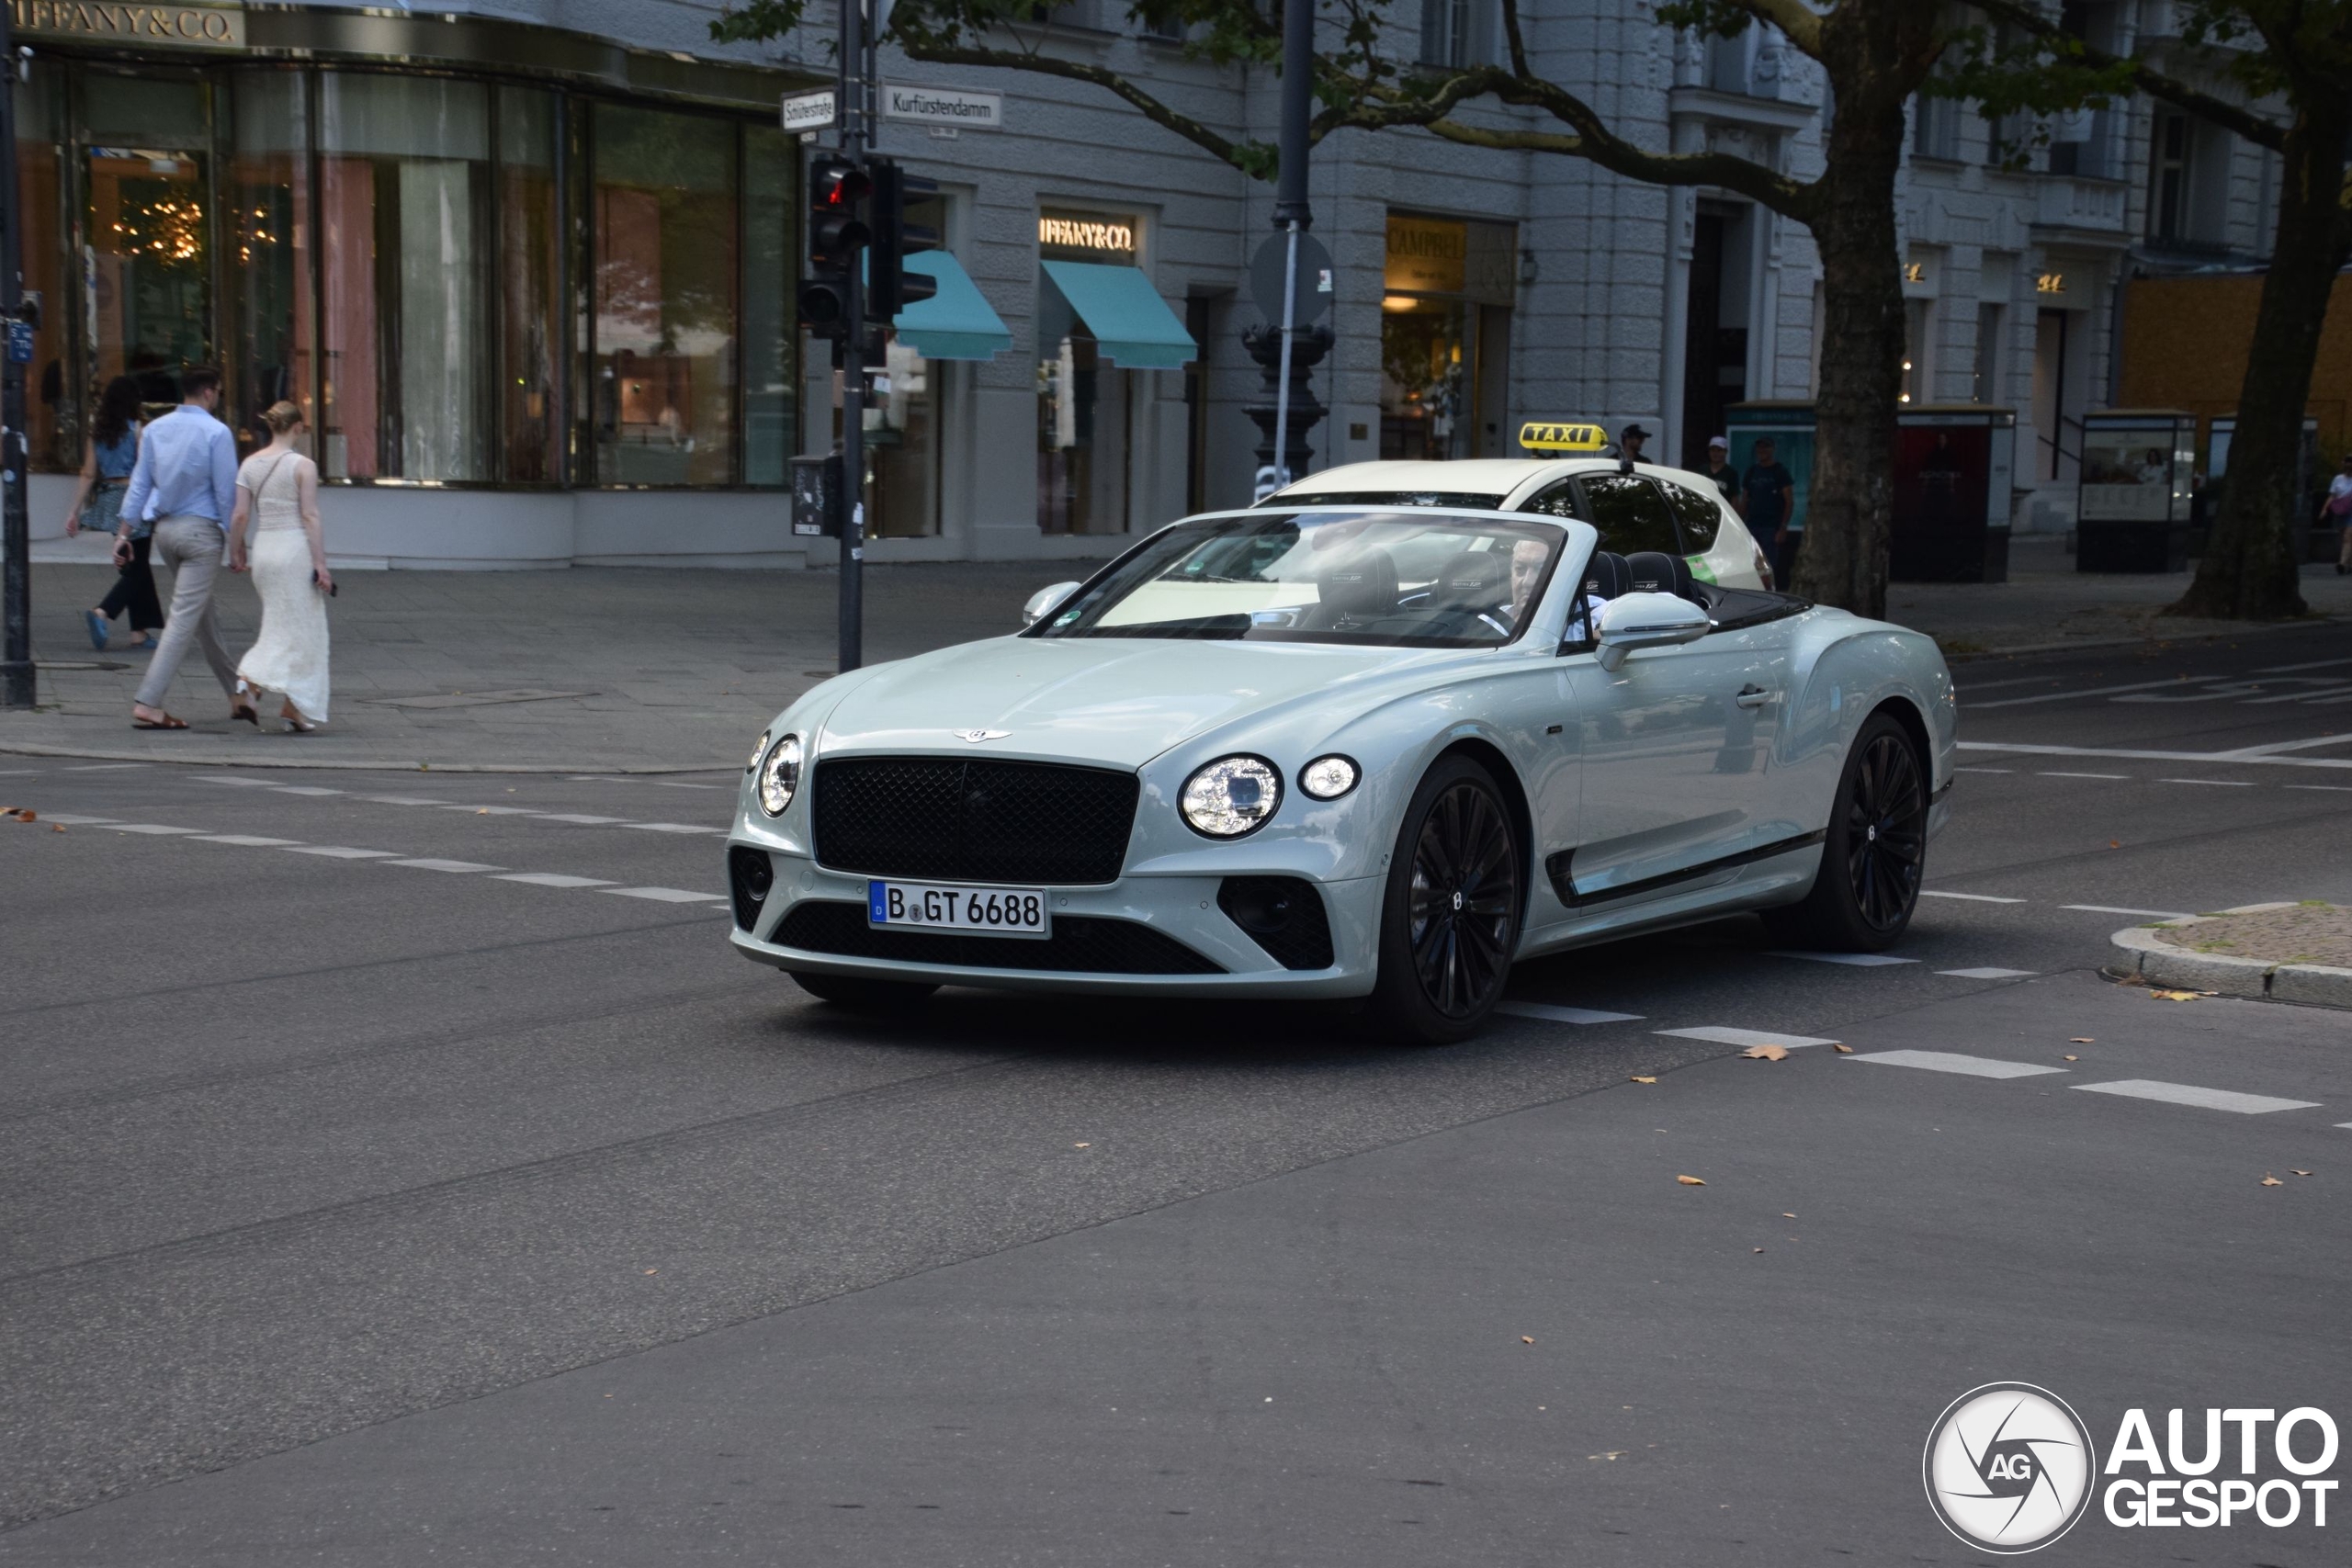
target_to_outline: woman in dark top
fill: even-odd
[[[106,387],[91,429],[79,484],[66,521],[68,537],[85,528],[109,535],[118,530],[122,498],[136,461],[141,428],[141,400],[138,382],[128,376],[115,378]],[[127,610],[135,650],[153,651],[164,619],[150,564],[151,525],[143,519],[133,519],[130,560],[119,565],[118,581],[99,605],[84,613],[94,649],[107,649],[110,619]]]

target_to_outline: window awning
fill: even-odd
[[[899,339],[930,360],[988,360],[1012,345],[1013,337],[954,255],[944,250],[915,253],[903,257],[904,269],[931,276],[938,286],[933,298],[910,304],[894,318],[893,324]]]
[[[1040,263],[1048,279],[1095,337],[1102,355],[1126,368],[1173,368],[1195,360],[1198,346],[1139,268],[1045,259]]]

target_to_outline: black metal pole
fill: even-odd
[[[37,699],[29,636],[29,560],[25,425],[27,422],[25,367],[12,351],[0,357],[0,549],[5,560],[5,660],[0,660],[0,700],[11,708],[32,708]],[[12,331],[22,308],[21,243],[22,231],[16,151],[16,89],[18,73],[11,26],[11,6],[0,6],[0,312]]]
[[[841,529],[837,672],[847,673],[862,665],[863,463],[863,418],[865,387],[864,253],[860,251],[850,266],[847,286],[846,340],[843,345],[842,525]],[[844,61],[842,139],[843,153],[862,168],[865,160],[865,111],[867,52],[864,37],[864,0],[842,0],[840,47]]]
[[[1313,64],[1314,0],[1285,0],[1277,200],[1273,217],[1274,228],[1286,233],[1273,458],[1277,483],[1286,483],[1294,478],[1289,469],[1288,428],[1298,267],[1298,237],[1313,222],[1307,186],[1308,127]]]

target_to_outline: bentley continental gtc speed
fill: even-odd
[[[1589,522],[1540,513],[1335,504],[1198,515],[1151,535],[1088,581],[1047,588],[1030,602],[1025,630],[832,678],[778,715],[751,755],[728,854],[737,949],[843,1004],[911,1003],[941,985],[1213,998],[1362,998],[1374,1026],[1413,1042],[1463,1039],[1494,1009],[1514,960],[1742,911],[1759,911],[1781,943],[1881,951],[1905,932],[1952,774],[1956,708],[1948,668],[1927,637],[1760,589],[1697,581],[1681,554],[1607,552]]]

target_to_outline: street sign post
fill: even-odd
[[[932,88],[887,83],[880,91],[881,115],[886,118],[963,129],[999,129],[1003,124],[1001,94]]]
[[[832,129],[840,123],[839,99],[832,89],[784,96],[781,100],[780,115],[782,130],[791,133],[810,133]]]
[[[1294,304],[1296,326],[1308,327],[1330,309],[1335,295],[1333,261],[1328,250],[1310,234],[1303,232],[1297,236],[1297,280]],[[1280,321],[1285,294],[1290,236],[1285,232],[1267,237],[1253,254],[1249,269],[1253,302],[1269,319]]]

